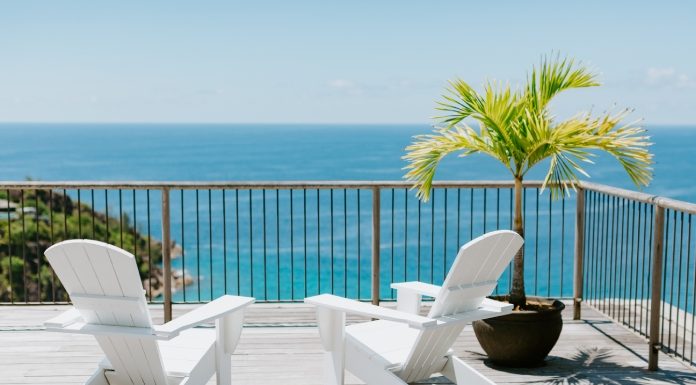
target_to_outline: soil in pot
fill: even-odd
[[[562,320],[561,313],[565,306],[562,302],[552,299],[533,297],[527,297],[527,310],[515,311],[508,315],[473,322],[473,326],[477,339],[492,362],[499,365],[515,367],[533,367],[543,365],[544,360],[556,343],[562,330]],[[500,301],[506,301],[506,297],[491,297]]]

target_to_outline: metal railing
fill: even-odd
[[[692,218],[696,211],[696,205],[657,196],[590,183],[583,183],[577,211],[580,222],[579,231],[583,233],[579,239],[584,271],[581,280],[575,280],[581,291],[575,296],[578,302],[582,297],[589,304],[618,322],[649,339],[649,369],[656,370],[658,366],[658,352],[662,351],[678,357],[695,366],[694,351],[696,296],[696,257],[692,258],[693,239]]]
[[[513,183],[497,181],[435,182],[431,202],[419,202],[406,182],[344,182],[5,182],[0,185],[0,302],[18,304],[65,303],[68,299],[43,256],[45,248],[63,239],[88,238],[105,241],[126,249],[136,256],[149,301],[164,304],[165,318],[170,320],[172,303],[200,303],[226,293],[255,296],[259,302],[298,302],[307,296],[327,292],[376,303],[395,298],[389,282],[411,280],[441,283],[461,244],[488,231],[512,226]],[[574,317],[579,320],[582,301],[650,339],[650,369],[657,369],[657,351],[671,353],[693,364],[696,257],[692,258],[692,217],[696,212],[696,205],[583,181],[576,195],[552,201],[547,193],[541,194],[541,183],[533,181],[524,184],[523,212],[526,229],[525,250],[525,277],[528,294],[574,299]],[[510,267],[501,277],[496,293],[508,292],[511,278]]]
[[[7,224],[14,223],[0,238],[8,247],[3,252],[16,268],[4,272],[11,289],[3,300],[12,303],[54,303],[68,300],[43,258],[43,250],[51,244],[67,238],[94,238],[123,247],[138,256],[149,301],[166,303],[205,302],[224,293],[253,295],[260,301],[300,301],[307,295],[329,292],[375,302],[395,298],[388,284],[393,281],[417,279],[428,282],[441,282],[460,245],[486,231],[512,227],[512,182],[476,182],[436,182],[431,202],[419,202],[406,182],[254,182],[244,183],[152,182],[148,183],[72,182],[34,182],[0,183],[0,195],[15,197],[7,200]],[[530,294],[563,297],[572,296],[572,244],[566,240],[572,236],[571,201],[566,209],[566,200],[552,201],[547,194],[540,194],[540,182],[525,183],[525,217],[528,226],[527,253],[530,263],[527,275]],[[9,206],[11,199],[22,208],[36,207],[32,215],[25,214],[11,220]],[[508,271],[501,281],[499,293],[506,292],[511,280]],[[27,248],[26,235],[43,239]],[[172,273],[177,278],[173,281],[163,279]]]

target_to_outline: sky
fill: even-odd
[[[487,78],[522,84],[530,68],[544,56],[556,51],[582,61],[600,74],[602,87],[568,92],[557,99],[552,110],[561,118],[583,110],[604,111],[626,107],[636,109],[631,116],[650,125],[696,125],[696,2],[684,1],[447,1],[226,1],[124,0],[107,2],[79,0],[51,1],[0,1],[0,122],[199,122],[222,123],[396,123],[431,124],[435,106],[450,79],[460,78],[479,88]]]

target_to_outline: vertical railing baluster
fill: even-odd
[[[227,262],[228,262],[227,253],[227,231],[226,208],[226,190],[221,188],[222,210],[222,221],[223,243],[223,272],[224,290],[224,294],[228,294],[228,279],[227,275],[228,271]]]
[[[431,219],[430,228],[431,232],[430,247],[430,283],[434,283],[434,262],[435,240],[435,211],[436,195],[436,190],[432,188],[432,198],[430,203],[431,205]]]
[[[692,295],[691,320],[691,336],[690,340],[691,344],[689,361],[693,366],[694,362],[693,354],[694,352],[694,345],[696,345],[696,341],[694,341],[694,335],[696,324],[696,262],[694,266]],[[687,258],[690,262],[691,256],[691,250],[692,218],[693,214],[689,214],[688,225],[687,255]],[[687,265],[689,266],[692,264],[688,263]]]
[[[266,204],[266,190],[265,187],[262,191],[262,229],[263,261],[262,272],[264,292],[264,300],[268,300],[268,294],[267,285],[268,281],[267,260],[267,223],[266,219],[267,215]]]
[[[235,230],[236,262],[236,271],[237,295],[241,295],[241,268],[240,245],[240,232],[239,209],[239,189],[235,189]]]
[[[111,243],[110,240],[110,230],[109,225],[110,219],[109,214],[108,193],[108,189],[104,189],[105,201],[105,227],[106,232],[105,236],[106,236],[105,242],[107,243]],[[63,193],[64,200],[65,199],[67,199],[66,191],[64,188]],[[65,235],[67,238],[67,222],[65,226],[66,230]],[[65,213],[64,219],[68,218],[67,217],[67,213]],[[64,209],[65,211],[66,207],[64,204]]]
[[[647,278],[646,282],[652,282],[652,272],[653,256],[652,252],[654,248],[653,239],[652,235],[654,230],[655,212],[655,206],[650,204],[649,214],[650,212],[650,219],[646,221],[649,229],[647,233],[647,239],[649,243],[648,247],[646,249],[650,249],[650,252],[646,251],[648,257],[648,261]],[[645,325],[646,335],[649,335],[649,327],[650,329],[649,320],[650,318],[648,313],[649,309],[647,305],[649,305],[648,296],[646,296],[646,308]],[[648,205],[646,204],[646,209],[648,209]]]
[[[672,315],[671,309],[673,292],[671,284],[674,280],[674,239],[673,237],[672,247],[672,257],[671,264],[669,264],[671,276],[669,281],[670,287],[669,293],[670,297],[669,304],[670,308],[668,314],[667,326],[668,328],[668,342],[667,347],[670,346]],[[669,253],[669,220],[670,212],[672,212],[674,222],[672,232],[673,236],[676,237],[676,211],[672,210],[666,210],[666,235],[665,244],[666,248],[665,253],[665,261]],[[662,313],[663,321],[661,331],[661,341],[664,342],[664,332],[665,326],[664,319],[666,312],[666,307],[668,304],[664,297],[662,300]],[[667,286],[668,282],[667,277],[667,269],[665,268],[663,272],[663,285],[662,289],[663,297],[667,295]]]
[[[279,189],[276,189],[276,252],[276,273],[277,295],[277,300],[280,301],[281,299],[281,270],[280,265],[281,261],[280,256],[280,208]]]
[[[94,189],[90,189],[91,201],[91,215],[92,235],[92,239],[96,239],[95,233],[96,234],[95,213],[95,198]]]
[[[167,322],[172,319],[172,299],[171,276],[171,258],[170,225],[170,212],[169,189],[165,188],[161,189],[162,200],[161,204],[162,214],[162,255],[164,282],[164,291],[163,295],[164,299],[164,321]]]
[[[123,250],[124,246],[124,240],[123,235],[124,231],[123,226],[123,210],[122,193],[122,189],[118,189],[119,203],[119,230],[120,242],[120,246]],[[80,215],[80,204],[78,201],[78,222],[80,223],[81,221],[79,217]],[[78,193],[79,195],[79,191],[78,189]]]
[[[644,335],[647,335],[647,330],[643,328],[643,312],[645,282],[647,277],[647,272],[645,267],[646,259],[646,251],[647,247],[646,230],[647,214],[646,207],[648,206],[641,202],[638,205],[638,213],[639,217],[638,222],[639,253],[638,251],[637,256],[640,260],[639,268],[640,266],[640,294],[638,294],[638,287],[636,293],[637,298],[636,305],[636,309],[640,309],[640,311],[636,310],[638,318],[638,332]],[[642,236],[640,235],[642,227]],[[637,304],[639,300],[641,304]]]
[[[151,234],[151,224],[150,201],[150,191],[148,188],[146,191],[146,199],[147,221],[147,244],[148,266],[148,300],[152,303],[152,260],[151,245],[152,241]],[[185,283],[185,277],[182,277],[182,278]],[[184,294],[185,290],[186,285],[184,285]],[[186,271],[182,268],[182,272]],[[183,249],[183,243],[182,245],[182,251]],[[182,252],[182,258],[183,256],[183,250]]]
[[[317,250],[317,294],[321,294],[321,247],[320,216],[320,189],[316,188],[316,220],[317,230],[316,234]]]
[[[636,201],[631,202],[631,218],[630,222],[631,226],[631,232],[630,251],[629,255],[630,259],[630,268],[628,290],[629,288],[629,295],[628,310],[629,316],[628,323],[629,327],[634,328],[636,315],[634,306],[637,301],[637,253],[636,236],[635,237],[637,219],[636,218]],[[636,279],[635,286],[634,283],[634,276]],[[631,317],[633,317],[633,322],[631,322]],[[634,273],[634,267],[635,269],[635,276]],[[633,306],[633,310],[630,308]]]
[[[565,254],[565,218],[566,212],[565,207],[566,197],[564,194],[561,199],[561,228],[560,257],[560,281],[559,296],[562,297],[564,296],[564,276]],[[583,260],[584,258],[584,252],[583,254]]]
[[[254,276],[253,243],[253,228],[252,193],[252,189],[248,189],[248,197],[249,203],[248,207],[249,223],[249,251],[250,273],[250,296],[254,297]]]
[[[576,207],[575,230],[574,277],[573,310],[573,319],[577,320],[581,319],[581,303],[583,299],[583,274],[584,250],[585,228],[585,191],[582,187],[578,187],[577,190]]]
[[[444,203],[443,214],[444,218],[443,235],[443,257],[442,278],[443,282],[446,277],[447,270],[448,264],[447,241],[448,225],[448,189],[444,187]]]
[[[404,281],[408,281],[407,271],[408,271],[407,267],[408,255],[408,189],[404,189],[404,254],[403,269],[403,273]]]
[[[534,265],[534,295],[538,295],[538,266],[539,244],[539,209],[540,189],[537,187],[535,197],[535,242]]]
[[[361,299],[361,280],[361,265],[362,267],[361,258],[361,208],[360,189],[356,189],[357,201],[357,268],[357,280],[358,278],[357,287],[357,300]]]
[[[348,198],[347,189],[343,188],[343,206],[344,228],[344,243],[343,266],[344,288],[344,296],[348,296],[347,292],[348,270],[348,221],[347,200]]]
[[[10,190],[6,190],[7,196],[7,215],[8,231],[7,235],[8,255],[9,262],[8,273],[9,291],[10,303],[14,304],[15,301],[14,296],[14,290],[12,268],[13,264],[12,245],[12,235],[11,216],[10,203],[11,199]]]
[[[456,245],[457,251],[461,245],[461,230],[460,232],[461,226],[461,188],[457,188],[457,214],[456,239],[457,239]]]
[[[611,233],[609,226],[609,219],[611,216],[609,211],[609,204],[610,198],[608,195],[604,195],[603,204],[603,213],[604,219],[601,232],[602,236],[603,244],[602,248],[603,252],[601,264],[604,268],[600,269],[601,293],[601,302],[602,312],[607,313],[608,276],[609,275],[608,266],[607,266],[610,261],[609,249],[611,245],[609,240]]]
[[[294,292],[294,288],[295,284],[294,279],[294,214],[293,193],[294,189],[290,189],[289,193],[290,207],[290,266],[291,264],[290,271],[291,276],[290,278],[291,300],[295,300]]]
[[[195,188],[195,201],[196,223],[196,277],[195,275],[197,290],[197,302],[201,302],[201,284],[200,280],[201,276],[201,268],[200,263],[201,259],[200,250],[200,215],[199,194],[199,190]]]
[[[395,230],[394,223],[395,215],[394,211],[395,205],[394,198],[395,200],[395,189],[391,187],[391,219],[390,223],[391,229],[390,239],[391,245],[390,258],[391,260],[390,281],[394,283],[395,256],[394,255],[394,240]],[[394,290],[391,290],[391,297],[394,298]]]
[[[611,279],[610,280],[609,291],[611,296],[609,305],[610,309],[610,315],[615,318],[616,314],[616,293],[617,287],[618,257],[618,253],[619,215],[620,210],[618,203],[620,198],[614,197],[612,199],[612,213],[613,211],[612,220],[612,248],[610,270]]]
[[[23,294],[24,303],[28,303],[28,294],[27,275],[26,247],[25,235],[26,235],[25,213],[26,213],[25,207],[24,190],[20,190],[21,217],[22,218],[21,225],[21,242],[22,258]]]
[[[422,200],[418,199],[417,203],[418,205],[418,219],[417,226],[418,224],[417,241],[417,280],[421,282],[421,224],[422,204]]]
[[[81,207],[81,190],[77,188],[77,203],[78,221],[77,219],[78,225],[78,238],[82,239],[82,227],[81,216],[82,212]],[[37,202],[38,204],[38,199]]]
[[[136,191],[134,188],[132,191],[132,208],[133,210],[132,229],[133,245],[134,249],[133,254],[138,260],[138,241],[137,222],[136,199]]]
[[[335,295],[334,280],[334,190],[330,189],[330,222],[330,281],[331,293]]]
[[[185,234],[185,224],[184,201],[184,189],[180,189],[180,202],[181,224],[181,242],[182,256],[181,254],[182,262],[182,278],[185,283],[186,281],[186,257]],[[183,302],[186,302],[186,284],[183,287]]]
[[[513,212],[514,206],[513,202],[514,192],[514,188],[510,188],[509,191],[509,214],[508,212],[509,218],[509,222],[508,229],[513,230],[513,221],[514,217]],[[510,292],[512,285],[512,275],[513,265],[514,261],[511,260],[508,265],[507,269],[508,273],[508,292]],[[458,247],[460,246],[462,245],[458,245]]]
[[[214,298],[214,288],[213,265],[213,250],[212,219],[212,190],[208,188],[208,225],[209,233],[208,231],[209,241],[209,264],[210,298],[211,302]]]
[[[653,242],[652,259],[651,306],[650,311],[649,353],[649,362],[648,366],[649,370],[654,371],[658,370],[658,354],[661,346],[660,333],[661,316],[660,307],[662,296],[662,283],[664,236],[665,219],[664,221],[665,208],[654,204]]]
[[[617,261],[619,269],[617,287],[618,287],[617,296],[615,300],[619,306],[616,318],[619,323],[624,323],[625,311],[625,302],[624,304],[626,282],[625,267],[626,265],[625,258],[627,246],[625,236],[627,213],[626,200],[622,198],[620,200],[621,215],[620,213],[620,230],[619,253],[619,257]]]
[[[474,237],[474,213],[473,215],[474,209],[474,188],[470,188],[470,198],[469,223],[470,235],[469,240],[472,240]]]
[[[39,226],[39,189],[34,190],[35,204],[34,218],[36,251],[37,259],[37,302],[42,303],[41,277],[41,263],[43,256],[40,247],[40,240],[39,235],[40,231]]]
[[[54,221],[53,202],[53,190],[49,188],[48,193],[49,215],[49,241],[51,245],[54,243],[54,229],[53,225]],[[55,272],[49,264],[49,268],[51,272],[51,294],[52,302],[56,303],[55,279],[56,277]],[[93,222],[94,220],[94,204],[92,204]],[[8,193],[8,215],[9,213],[9,200],[10,198]],[[10,282],[10,294],[12,290],[11,280]],[[10,243],[8,239],[8,253],[9,251]],[[10,221],[8,219],[8,231],[10,226],[9,225]],[[93,231],[92,239],[94,239],[94,233]],[[92,196],[94,195],[92,189]]]
[[[549,212],[548,217],[548,233],[547,238],[548,236],[547,251],[547,297],[551,297],[551,268],[552,246],[552,219],[553,215],[552,208],[552,200],[549,196],[548,203],[548,208]]]
[[[67,193],[66,189],[63,189],[62,201],[63,203],[63,240],[67,240],[69,238],[68,231],[67,220],[68,216],[67,207]],[[107,235],[108,233],[108,218],[109,220],[108,211],[108,206],[107,204],[106,213],[106,223]],[[64,291],[64,297],[67,302],[69,300],[67,292],[68,291]],[[59,279],[58,283],[61,288],[62,284]],[[107,241],[108,243],[108,238]]]
[[[308,297],[307,272],[307,196],[307,192],[306,188],[303,188],[303,235],[304,257],[303,266],[304,282],[303,280],[304,288],[304,297]]]
[[[379,305],[380,295],[380,188],[375,186],[372,190],[372,293],[371,297],[373,305]]]

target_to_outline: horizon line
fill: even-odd
[[[325,125],[332,126],[396,126],[400,125],[419,126],[421,125],[434,126],[434,124],[425,122],[420,123],[414,122],[216,122],[194,121],[4,121],[0,121],[0,126],[11,125],[86,125],[94,124],[99,125],[206,125],[255,125],[260,126],[281,125],[300,126],[298,125],[311,126]],[[691,128],[696,126],[696,122],[692,123],[661,123],[652,123],[641,125],[645,127],[657,126],[678,128],[676,127]]]

